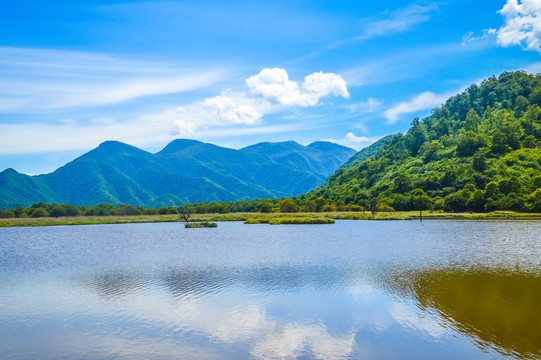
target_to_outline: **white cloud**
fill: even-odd
[[[323,359],[342,359],[351,355],[355,341],[353,331],[342,334],[333,333],[329,332],[324,324],[308,324],[293,322],[281,322],[268,315],[265,307],[253,302],[241,303],[235,300],[232,302],[225,296],[218,301],[210,301],[195,299],[185,300],[179,303],[174,317],[169,317],[166,321],[181,325],[184,329],[196,331],[218,341],[226,343],[244,342],[248,340],[252,343],[250,354],[253,359],[293,359],[304,353],[310,352],[314,358]]]
[[[191,66],[149,62],[118,58],[92,53],[34,49],[0,47],[0,113],[29,112],[55,108],[85,107],[115,104],[144,96],[179,93],[211,85],[223,79],[226,71],[219,69],[200,69],[195,66]]]
[[[355,135],[351,132],[348,132],[345,137],[344,140],[349,143],[358,144],[370,142],[372,141],[368,138],[363,136],[360,137]]]
[[[342,359],[350,357],[355,341],[353,333],[342,337],[338,337],[329,333],[326,328],[320,325],[310,325],[288,324],[279,332],[269,334],[261,341],[257,342],[251,352],[252,356],[257,359],[295,359],[301,354],[306,353],[306,350],[311,350],[313,359]]]
[[[306,76],[301,90],[296,82],[290,81],[286,70],[278,68],[269,69],[265,68],[259,74],[249,77],[246,81],[251,93],[286,106],[297,105],[305,107],[317,105],[321,97],[327,96],[331,94],[348,98],[349,96],[346,83],[342,77],[336,74],[319,72]]]
[[[180,106],[170,107],[160,111],[143,114],[134,119],[121,121],[105,117],[98,117],[91,119],[85,124],[75,119],[57,121],[53,123],[0,123],[0,154],[17,154],[71,150],[83,150],[92,148],[101,142],[112,139],[132,144],[136,146],[146,146],[169,141],[185,133],[200,139],[255,134],[265,134],[289,131],[299,131],[316,128],[320,125],[313,122],[268,124],[260,126],[265,115],[285,110],[290,106],[302,104],[302,106],[316,105],[320,98],[332,94],[345,97],[349,96],[345,83],[339,75],[319,72],[307,76],[301,88],[294,82],[289,81],[286,70],[281,69],[261,72],[246,83],[252,83],[253,93],[224,90],[218,95]],[[142,87],[125,90],[133,95],[142,92]],[[168,89],[157,86],[146,91],[155,93]],[[121,90],[124,95],[113,97],[118,100],[129,96]],[[109,94],[117,92],[113,89]],[[58,98],[56,93],[53,97]]]
[[[464,35],[462,44],[463,46],[470,42],[472,42],[489,38],[495,36],[498,30],[494,29],[490,28],[491,29],[486,29],[482,30],[482,34],[478,36],[474,36],[474,32],[471,31]]]
[[[144,96],[178,93],[196,89],[213,83],[220,74],[211,71],[210,72],[195,74],[186,74],[179,76],[172,76],[151,78],[131,79],[122,81],[110,87],[104,86],[94,86],[87,90],[75,89],[75,95],[68,94],[58,102],[51,105],[53,107],[80,106],[89,106],[113,104]]]
[[[141,146],[173,140],[170,134],[171,126],[166,124],[153,122],[139,122],[81,125],[72,121],[65,123],[48,124],[38,123],[22,123],[0,124],[0,154],[24,154],[74,150],[86,150],[91,149],[101,142],[112,139],[124,142],[137,146]]]
[[[322,97],[330,95],[331,93],[337,96],[341,96],[345,98],[349,98],[349,94],[347,88],[346,83],[342,77],[333,73],[328,73],[318,72],[307,76],[303,84],[303,87],[308,93],[313,94],[318,97]]]
[[[414,49],[395,51],[391,49],[388,53],[344,71],[341,74],[348,84],[353,84],[361,82],[365,85],[386,84],[399,82],[428,76],[438,69],[443,68],[448,68],[456,65],[456,56],[469,56],[467,53],[476,52],[481,48],[490,44],[479,41],[475,45],[463,46],[459,43],[446,43],[428,47],[418,47]]]
[[[222,127],[232,125],[255,125],[261,122],[264,115],[281,110],[289,106],[301,106],[305,107],[317,105],[321,98],[332,94],[336,96],[349,97],[345,81],[337,74],[320,72],[311,74],[306,77],[301,89],[296,82],[290,80],[286,70],[277,68],[271,69],[265,68],[259,74],[246,78],[246,83],[251,93],[236,92],[229,90],[222,91],[220,95],[204,99],[185,106],[168,109],[160,113],[144,116],[139,119],[146,121],[160,121],[176,125],[179,133],[184,134],[192,134],[201,129],[207,129],[217,126]]]
[[[449,96],[448,94],[442,94],[438,95],[431,92],[424,92],[414,97],[411,101],[402,102],[385,111],[384,116],[389,124],[393,124],[397,122],[403,114],[407,114],[415,112],[415,111],[428,109],[439,105],[446,101]]]
[[[327,141],[333,142],[342,145],[350,147],[359,150],[379,140],[379,138],[375,137],[357,136],[352,132],[348,132],[343,138],[338,140],[334,139],[328,139]]]
[[[528,73],[535,73],[533,74],[541,73],[541,62],[536,62],[538,63],[533,63],[528,66],[525,68],[523,69]],[[518,68],[517,70],[519,70]]]
[[[528,50],[533,50],[541,52],[541,0],[524,0],[520,3],[516,0],[508,0],[504,7],[498,12],[505,17],[505,24],[497,31],[497,40],[499,44],[503,46],[520,45],[524,47]]]
[[[222,95],[211,98],[204,99],[203,106],[207,109],[207,113],[212,118],[216,119],[219,125],[236,124],[254,125],[261,120],[262,115],[251,105],[245,104],[237,104],[234,98],[229,97]]]
[[[397,302],[390,310],[390,314],[393,316],[397,323],[404,327],[422,331],[435,338],[440,338],[449,334],[449,332],[444,325],[442,325],[440,317],[437,313],[426,310],[420,310],[416,304]]]
[[[360,102],[359,103],[347,106],[348,110],[349,108],[352,113],[371,113],[379,110],[379,109],[383,103],[383,101],[378,99],[373,98],[369,98],[368,100]]]
[[[110,118],[102,117],[98,117],[100,118],[95,118],[90,121],[92,124],[105,125],[111,125],[115,123],[115,120]],[[73,123],[73,120],[71,120],[71,123]]]
[[[265,68],[257,75],[252,76],[246,79],[246,83],[250,89],[251,93],[255,95],[261,95],[262,97],[277,101],[282,104],[289,105],[297,103],[300,96],[299,88],[297,83],[289,80],[286,70],[277,68],[271,69]]]
[[[260,101],[249,97],[242,93],[236,93],[226,90],[217,96],[198,101],[188,105],[168,109],[159,113],[143,115],[138,119],[142,122],[158,122],[174,126],[174,130],[181,134],[192,134],[201,129],[207,129],[211,127],[223,127],[233,125],[254,125],[260,122],[264,113],[268,113],[272,105],[265,101]]]
[[[365,32],[357,38],[359,40],[406,31],[415,25],[429,20],[429,13],[438,9],[438,4],[423,5],[415,4],[410,4],[408,7],[394,11],[384,19],[367,21],[365,25]]]

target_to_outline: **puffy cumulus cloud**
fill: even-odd
[[[393,124],[397,122],[403,114],[411,113],[420,110],[424,110],[442,104],[449,96],[448,94],[438,95],[431,92],[423,92],[409,101],[403,102],[396,105],[385,111],[384,116],[389,124]]]
[[[317,325],[309,325],[287,324],[281,331],[270,334],[261,341],[257,342],[250,354],[257,359],[291,359],[296,358],[307,350],[311,350],[313,358],[320,359],[342,359],[350,357],[355,341],[354,334],[349,334],[341,338],[333,336],[323,326]]]
[[[333,73],[327,73],[319,72],[306,76],[301,89],[297,83],[290,80],[286,70],[278,68],[269,69],[265,68],[258,74],[250,77],[245,81],[251,93],[286,106],[296,105],[305,107],[317,105],[321,98],[332,94],[335,96],[349,97],[346,82],[341,76]]]
[[[295,103],[300,95],[299,87],[297,83],[289,80],[286,70],[277,68],[271,69],[265,68],[258,74],[250,77],[245,81],[253,95],[261,95],[262,97],[277,101],[282,104],[286,105],[290,105]]]
[[[319,72],[307,76],[302,86],[309,93],[321,97],[327,96],[332,93],[336,96],[341,96],[348,99],[349,95],[346,83],[344,79],[339,75],[332,73],[327,73]]]
[[[262,116],[252,105],[244,104],[238,104],[233,98],[222,95],[211,98],[208,98],[204,100],[202,105],[204,114],[215,120],[213,121],[219,125],[238,124],[252,125],[258,123]]]
[[[378,138],[362,136],[357,136],[352,132],[348,132],[344,137],[344,138],[336,140],[337,139],[328,139],[328,141],[335,143],[353,148],[359,150],[373,143],[378,140]]]
[[[367,137],[361,136],[357,136],[351,132],[348,132],[344,138],[345,142],[355,144],[368,143],[372,141]]]
[[[307,324],[295,322],[282,322],[272,317],[267,313],[266,308],[253,302],[244,304],[221,298],[220,301],[207,301],[203,299],[187,299],[179,303],[174,317],[170,317],[166,321],[181,325],[184,329],[206,335],[210,338],[226,343],[244,342],[249,341],[253,344],[250,351],[251,358],[258,359],[295,359],[301,354],[311,353],[313,358],[322,359],[341,359],[349,357],[352,353],[355,342],[353,331],[340,334],[335,332],[330,332],[324,324]]]
[[[498,12],[505,17],[505,24],[497,31],[497,40],[499,44],[503,46],[518,45],[522,45],[528,50],[533,50],[541,52],[541,0],[524,0],[520,3],[516,0],[508,0],[503,8]]]
[[[176,127],[172,130],[181,134],[188,134],[193,133],[202,128],[205,129],[211,127],[222,127],[232,125],[254,125],[260,122],[264,112],[267,112],[268,104],[248,97],[243,94],[235,93],[228,91],[223,91],[220,95],[195,102],[186,106],[168,109],[160,113],[142,116],[139,120],[143,121],[166,124],[172,124]]]
[[[219,95],[176,108],[171,108],[156,114],[146,115],[140,120],[174,124],[176,133],[185,134],[192,134],[201,129],[206,130],[212,127],[221,127],[239,125],[252,126],[260,123],[264,115],[280,110],[287,106],[299,105],[303,107],[317,105],[320,98],[333,94],[336,96],[349,97],[346,83],[338,74],[318,72],[306,77],[301,88],[296,82],[289,80],[287,70],[275,68],[276,69],[264,69],[258,74],[245,80],[250,92],[248,93],[225,90]]]

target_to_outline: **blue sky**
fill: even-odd
[[[407,130],[414,116],[424,116],[450,96],[490,76],[519,69],[534,73],[541,72],[541,0],[467,1],[438,2],[418,1],[196,1],[52,1],[4,1],[0,15],[0,171],[10,167],[27,174],[48,173],[106,140],[119,140],[156,153],[174,138],[190,138],[234,148],[240,148],[257,142],[294,140],[304,145],[319,140],[328,140],[360,149],[388,134]]]

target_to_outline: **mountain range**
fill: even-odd
[[[106,141],[96,148],[49,174],[31,176],[19,173],[13,169],[7,169],[0,173],[0,209],[7,209],[39,202],[72,204],[77,206],[97,204],[103,202],[117,205],[123,203],[148,207],[170,206],[188,202],[234,201],[245,199],[286,197],[300,195],[317,187],[355,153],[353,149],[332,143],[320,141],[304,146],[292,141],[274,143],[264,142],[236,150],[188,139],[179,139],[173,141],[157,153],[151,153],[130,145],[114,141]]]

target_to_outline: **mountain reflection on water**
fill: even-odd
[[[38,358],[42,359],[119,358],[142,359],[444,359],[541,359],[541,311],[538,305],[541,293],[541,222],[478,222],[432,221],[422,225],[414,222],[339,222],[331,226],[296,226],[244,225],[240,223],[220,223],[218,229],[185,230],[177,224],[148,224],[30,229],[0,229],[0,359]]]
[[[500,270],[478,269],[467,270],[461,269],[438,269],[431,271],[413,271],[401,274],[394,279],[393,287],[404,293],[412,294],[423,309],[434,309],[455,329],[470,336],[481,346],[488,346],[507,355],[515,355],[526,358],[541,358],[541,277],[537,274]]]
[[[201,269],[168,269],[156,280],[177,301],[174,322],[184,331],[190,331],[228,343],[245,342],[262,335],[265,340],[257,342],[250,354],[256,358],[286,358],[310,349],[311,356],[315,358],[340,358],[349,357],[353,350],[356,332],[354,324],[339,334],[328,330],[323,323],[304,325],[297,322],[281,323],[270,316],[260,301],[232,302],[216,307],[217,301],[211,299],[231,287],[247,288],[263,294],[297,292],[307,287],[315,288],[317,292],[324,293],[343,287],[349,287],[358,280],[364,284],[364,291],[372,287],[372,291],[383,289],[402,298],[412,297],[423,314],[435,310],[439,316],[431,316],[434,323],[428,332],[437,337],[450,328],[467,336],[480,347],[492,349],[504,355],[519,358],[541,358],[541,308],[538,303],[541,298],[541,277],[532,273],[487,269],[441,269],[431,270],[405,269],[373,273],[365,269],[330,266],[293,267],[282,266],[274,268],[242,269],[213,268]],[[94,276],[88,283],[102,297],[110,300],[146,290],[148,278],[139,274],[108,273]],[[406,321],[407,325],[427,330],[425,323],[415,325]],[[395,320],[404,323],[404,316],[396,314]],[[391,311],[404,310],[398,306]]]

